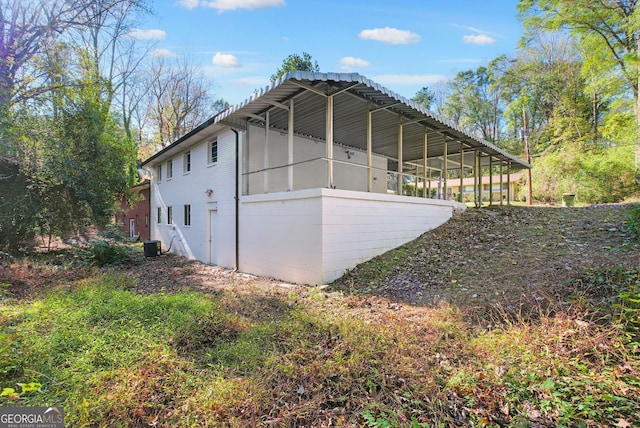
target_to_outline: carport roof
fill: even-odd
[[[372,140],[373,152],[394,159],[398,158],[398,124],[402,122],[402,157],[404,162],[422,163],[424,148],[424,135],[427,134],[428,158],[430,162],[443,158],[446,140],[447,154],[460,161],[461,142],[465,151],[464,164],[472,167],[474,163],[473,152],[477,149],[482,153],[481,161],[484,166],[489,166],[489,159],[511,164],[512,169],[530,168],[529,164],[486,141],[473,137],[460,128],[444,120],[415,102],[401,96],[357,73],[321,73],[293,71],[286,74],[268,86],[256,92],[242,103],[224,110],[161,151],[144,161],[143,165],[169,157],[181,146],[188,146],[224,126],[245,129],[247,122],[264,124],[266,112],[270,112],[269,121],[271,129],[288,131],[288,108],[290,100],[294,99],[294,133],[324,141],[326,130],[326,97],[334,95],[334,142],[366,151],[367,145],[367,113],[372,110]]]

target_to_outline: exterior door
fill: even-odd
[[[217,216],[217,210],[210,210],[209,213],[209,263],[213,265],[217,265],[217,242],[216,238]]]
[[[129,237],[131,238],[135,237],[136,233],[135,226],[135,219],[130,219],[129,222]]]

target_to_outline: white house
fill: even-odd
[[[152,223],[151,238],[162,242],[162,248],[203,262],[297,283],[318,284],[330,282],[358,264],[409,241],[447,221],[454,210],[466,207],[453,201],[431,198],[435,195],[447,195],[446,170],[498,165],[514,170],[530,167],[525,162],[444,122],[425,109],[358,74],[295,72],[289,73],[240,104],[221,112],[144,162],[143,166],[152,172],[150,204]]]

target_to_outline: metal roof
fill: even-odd
[[[374,153],[394,159],[398,157],[398,132],[400,120],[402,125],[403,162],[422,164],[424,136],[427,132],[429,166],[437,166],[443,157],[446,140],[449,160],[455,163],[459,163],[460,143],[464,145],[464,165],[474,166],[474,150],[479,149],[483,153],[482,166],[489,166],[489,158],[511,163],[512,169],[530,168],[529,164],[486,141],[473,137],[460,128],[440,118],[422,106],[400,95],[357,73],[321,73],[292,71],[255,93],[243,102],[216,115],[166,148],[144,161],[142,165],[170,156],[176,148],[192,144],[223,126],[245,128],[247,122],[264,124],[265,114],[269,110],[270,128],[288,132],[288,106],[290,100],[294,100],[294,133],[324,141],[326,130],[326,96],[334,95],[334,143],[367,150],[367,113],[372,110],[372,144]]]

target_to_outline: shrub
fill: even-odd
[[[75,258],[82,266],[96,266],[101,267],[118,265],[128,261],[135,251],[134,248],[127,244],[125,239],[121,231],[117,229],[116,225],[110,225],[98,237],[90,239],[87,244],[82,245],[78,244],[75,245]]]
[[[640,241],[640,206],[636,206],[629,211],[627,218],[627,229],[633,238]]]

